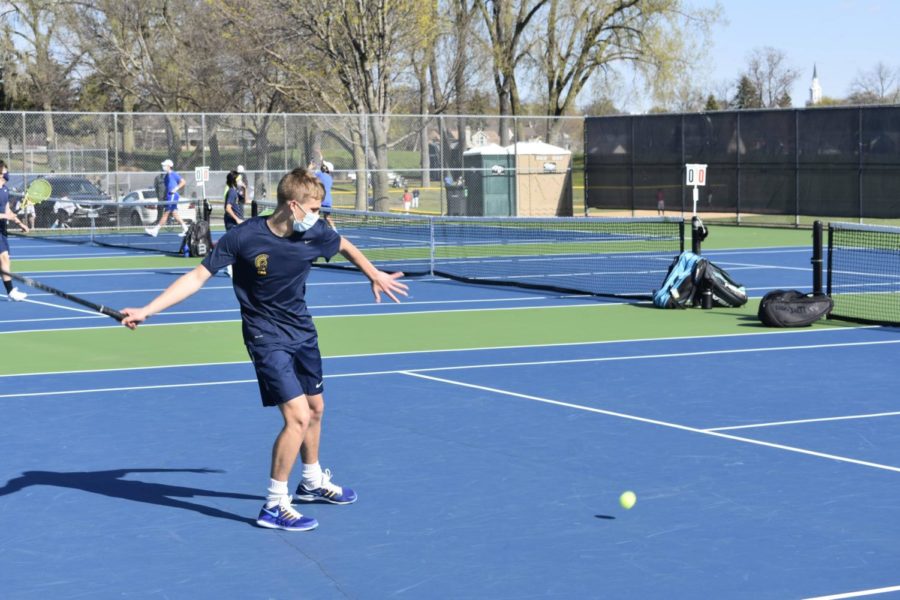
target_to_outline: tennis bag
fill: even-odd
[[[802,327],[807,326],[827,315],[833,309],[833,300],[825,294],[813,294],[807,295],[795,290],[776,290],[768,293],[761,300],[758,311],[758,317],[763,324],[772,327]]]
[[[737,283],[731,278],[727,272],[711,262],[707,262],[705,270],[703,274],[703,280],[700,286],[702,290],[708,288],[711,292],[713,305],[723,307],[740,307],[747,303],[748,299],[745,287]]]
[[[211,232],[208,221],[196,221],[190,225],[184,237],[180,251],[184,255],[194,257],[205,257],[213,248]]]
[[[655,306],[661,308],[687,308],[695,305],[699,297],[700,285],[704,275],[708,261],[698,255],[691,252],[683,252],[673,262],[669,269],[661,288],[654,293],[653,300]]]

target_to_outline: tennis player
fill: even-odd
[[[244,340],[256,371],[263,406],[278,406],[283,418],[283,426],[274,443],[267,499],[259,514],[257,524],[263,527],[293,531],[309,530],[319,525],[314,518],[301,515],[291,504],[288,480],[299,451],[303,464],[302,480],[293,497],[298,501],[349,504],[357,500],[354,490],[333,484],[330,471],[321,469],[318,454],[324,408],[322,367],[316,330],[305,301],[305,284],[313,262],[320,257],[329,259],[339,252],[370,278],[376,302],[380,302],[382,292],[398,303],[397,295],[406,295],[407,286],[397,280],[403,273],[388,274],[378,271],[356,247],[324,223],[319,214],[324,191],[313,173],[298,167],[283,177],[278,185],[276,210],[268,217],[252,217],[227,232],[197,268],[181,277],[143,308],[125,308],[124,325],[133,329],[150,317],[180,302],[199,290],[209,278],[226,265],[233,265],[233,286],[241,308]]]
[[[238,186],[238,180],[239,174],[235,171],[230,171],[226,176],[226,182],[227,188],[224,200],[224,223],[226,231],[229,231],[244,221],[244,217],[243,205],[240,201]]]
[[[182,237],[187,233],[188,227],[184,222],[178,212],[179,191],[183,190],[186,185],[186,181],[174,169],[174,164],[172,160],[166,159],[161,164],[162,168],[165,173],[165,181],[166,193],[164,209],[159,221],[155,226],[145,229],[146,233],[153,237],[157,236],[161,227],[166,223],[171,214],[182,227],[182,232],[178,237]]]
[[[238,186],[241,175],[236,171],[230,171],[226,176],[226,193],[224,199],[224,224],[227,232],[244,221],[243,205],[240,200]],[[233,266],[228,264],[225,268],[226,273],[229,277],[233,276]]]
[[[2,280],[8,296],[11,301],[21,301],[27,298],[27,294],[18,290],[13,285],[11,277],[5,274],[10,272],[11,264],[9,250],[7,225],[9,221],[15,222],[25,233],[30,229],[20,221],[9,205],[9,190],[7,186],[8,170],[4,161],[0,160],[0,267],[4,272]]]

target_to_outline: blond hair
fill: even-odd
[[[303,203],[310,199],[316,199],[321,201],[324,197],[325,192],[324,187],[318,178],[311,172],[301,167],[297,167],[282,177],[277,188],[277,204],[281,206],[292,200]]]

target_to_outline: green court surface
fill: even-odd
[[[684,310],[658,310],[648,304],[606,305],[415,314],[348,316],[316,319],[323,355],[327,357],[379,353],[573,343],[619,340],[723,335],[769,331],[756,319],[758,301],[752,300],[742,309]],[[0,364],[1,374],[45,372],[242,361],[249,360],[243,345],[239,321],[143,326],[134,332],[120,327],[25,332],[4,334],[6,344],[17,349]],[[823,321],[815,327],[841,327],[846,325]]]
[[[540,308],[326,317],[316,318],[324,356],[358,354],[573,343],[618,340],[753,333],[763,330],[756,317],[757,301],[752,300],[742,309],[660,311],[647,304],[597,304]],[[226,320],[198,323],[148,324],[133,332],[112,323],[102,327],[4,333],[6,346],[17,350],[7,355],[0,365],[1,374],[68,371],[164,365],[247,361],[236,314]],[[199,260],[147,255],[141,256],[26,260],[16,260],[16,268],[23,272],[34,272],[126,269],[169,270],[191,268]],[[719,226],[713,229],[704,247],[709,249],[801,246],[810,242],[809,230],[775,229]],[[816,327],[842,326],[824,322]]]

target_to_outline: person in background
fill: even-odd
[[[227,186],[224,198],[224,222],[226,233],[244,221],[244,206],[240,201],[238,189],[238,182],[240,175],[235,171],[230,171],[226,176],[226,182]],[[232,265],[227,265],[225,268],[227,276],[233,277],[233,272]]]
[[[155,226],[145,229],[146,233],[153,237],[157,236],[161,227],[166,223],[170,214],[183,229],[179,237],[183,237],[187,233],[188,227],[182,219],[178,211],[178,204],[180,197],[179,192],[185,188],[186,182],[174,169],[174,164],[172,160],[167,159],[160,164],[165,174],[165,202],[163,213]]]
[[[317,169],[315,163],[310,163],[309,170],[312,171],[322,184],[324,191],[324,195],[321,203],[320,214],[333,229],[336,229],[331,217],[333,205],[332,197],[333,175],[332,175],[334,168],[333,164],[325,160],[321,160],[321,164]]]
[[[419,209],[420,192],[418,189],[414,189],[412,193],[412,208],[414,209]]]
[[[413,197],[409,191],[407,187],[403,192],[402,200],[405,213],[409,213]]]
[[[664,193],[662,189],[657,189],[656,195],[657,203],[657,210],[659,216],[663,216],[665,212],[665,197]]]
[[[239,174],[235,171],[230,171],[226,176],[226,181],[227,187],[224,199],[224,224],[227,232],[244,221],[244,206],[240,202],[238,187],[238,182]]]
[[[0,197],[0,268],[6,273],[10,273],[11,265],[7,233],[7,222],[14,221],[24,232],[28,232],[28,227],[21,222],[9,206],[9,190],[7,186],[8,170],[4,161],[0,160]],[[20,291],[14,287],[10,276],[3,274],[2,280],[8,296],[11,301],[21,301],[27,299],[27,294]]]
[[[246,204],[250,201],[249,192],[249,184],[247,180],[247,176],[245,173],[245,169],[243,165],[238,165],[235,171],[238,175],[237,184],[237,190],[241,204]]]

